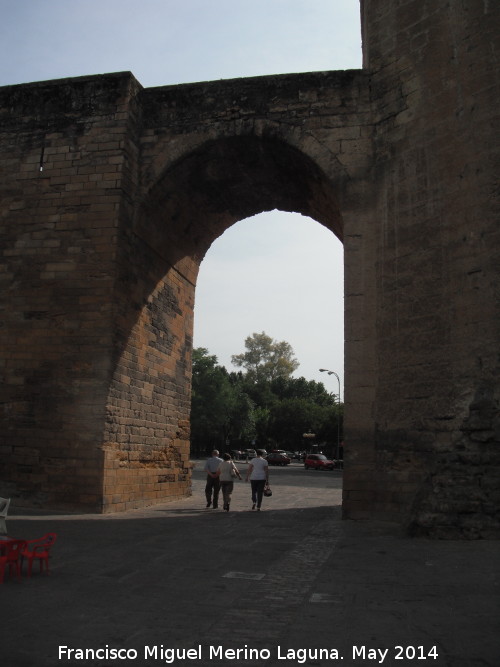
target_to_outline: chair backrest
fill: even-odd
[[[6,499],[7,498],[1,498],[0,496],[0,517],[7,517],[8,510],[11,500],[10,498]]]
[[[57,538],[57,534],[52,532],[46,534],[42,537],[37,539],[27,541],[28,549],[33,548],[41,549],[39,548],[49,549],[55,542]]]
[[[53,532],[50,532],[45,535],[42,539],[47,546],[52,546],[55,542],[57,538],[57,534]]]

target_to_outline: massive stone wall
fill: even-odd
[[[436,535],[490,535],[498,532],[499,426],[499,287],[498,150],[494,134],[498,106],[499,4],[478,1],[456,2],[380,2],[365,0],[362,4],[364,66],[370,73],[374,119],[373,189],[370,193],[376,262],[369,245],[360,250],[369,265],[370,302],[376,303],[372,356],[375,381],[373,423],[358,422],[356,391],[347,377],[346,419],[351,455],[344,484],[347,516],[372,516],[372,512],[390,519],[399,514],[401,521]],[[347,361],[356,353],[347,341]]]
[[[112,359],[113,295],[115,278],[113,255],[117,236],[125,144],[127,140],[128,92],[119,76],[10,87],[1,90],[1,119],[2,325],[0,329],[2,356],[1,402],[2,406],[2,494],[15,497],[15,503],[38,503],[48,506],[100,507],[102,494],[102,436]]]
[[[194,297],[199,264],[213,241],[234,222],[264,210],[278,208],[310,214],[341,237],[343,224],[339,200],[347,213],[360,181],[350,176],[367,170],[371,164],[370,108],[363,72],[335,72],[202,83],[142,90],[134,100],[139,110],[134,140],[139,156],[137,182],[125,195],[135,206],[124,222],[120,256],[121,271],[120,292],[123,314],[120,336],[122,345],[110,389],[112,422],[108,421],[105,438],[108,457],[122,457],[131,450],[139,453],[145,465],[150,452],[170,447],[165,458],[188,458],[188,425]],[[173,470],[164,493],[180,492],[177,470]],[[131,475],[129,464],[123,460],[114,477]],[[327,117],[333,130],[328,137],[321,128]],[[140,495],[133,502],[143,502]]]
[[[387,519],[438,536],[491,536],[498,531],[499,424],[498,419],[498,306],[499,226],[494,214],[494,116],[498,97],[497,4],[477,1],[452,3],[414,0],[365,0],[361,6],[365,63],[363,71],[297,74],[144,89],[129,72],[0,88],[0,220],[2,311],[0,324],[2,425],[0,491],[21,503],[109,512],[136,507],[189,493],[189,416],[193,314],[198,267],[213,240],[237,220],[274,208],[304,213],[332,230],[345,243],[346,461],[344,483],[344,515],[354,519]]]
[[[189,412],[194,294],[199,264],[213,240],[236,221],[260,211],[281,208],[313,216],[341,237],[345,217],[354,212],[362,177],[371,164],[370,107],[364,72],[334,72],[209,83],[144,90],[129,73],[9,87],[0,91],[3,165],[7,176],[2,185],[4,317],[2,344],[5,371],[2,392],[4,435],[3,493],[22,503],[116,511],[189,492]]]

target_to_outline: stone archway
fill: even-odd
[[[9,450],[15,452],[4,469],[3,495],[13,495],[22,503],[112,512],[188,493],[189,392],[193,297],[199,263],[213,239],[237,219],[271,208],[300,211],[328,226],[341,238],[345,219],[361,221],[357,200],[370,167],[371,139],[364,127],[372,121],[364,72],[329,72],[190,85],[144,90],[129,73],[15,87],[1,90],[3,131],[0,146],[10,165],[2,185],[2,217],[9,221],[4,233],[13,247],[4,255],[16,290],[9,291],[8,335],[2,347],[10,358],[2,391]],[[335,130],[324,134],[322,112]],[[25,189],[19,189],[20,175],[25,174]]]
[[[342,240],[342,222],[333,182],[310,157],[296,148],[275,137],[244,135],[208,141],[178,161],[166,171],[148,192],[135,221],[134,232],[165,255],[171,265],[175,267],[178,257],[190,257],[199,262],[214,239],[235,222],[264,211],[276,209],[301,213],[317,220],[329,228]]]
[[[144,503],[145,492],[155,495],[154,487],[165,487],[161,497],[188,491],[190,366],[195,290],[199,265],[212,242],[235,222],[265,210],[278,208],[314,217],[341,237],[342,220],[332,183],[311,158],[276,138],[245,136],[209,141],[168,168],[150,190],[137,211],[132,229],[126,231],[128,253],[123,259],[123,305],[119,335],[122,344],[114,371],[108,408],[108,430],[105,440],[104,486],[118,496],[122,487],[131,489],[126,503]],[[133,492],[133,479],[143,479]]]
[[[401,3],[390,0],[362,0],[364,70],[261,77],[144,89],[129,72],[0,88],[0,271],[2,306],[0,323],[1,495],[14,497],[17,503],[111,511],[154,502],[188,492],[188,416],[193,297],[198,265],[212,240],[241,216],[274,207],[302,212],[331,228],[343,241],[345,262],[346,456],[343,511],[347,518],[392,520],[432,535],[482,537],[498,534],[499,401],[498,226],[495,197],[497,176],[494,133],[498,81],[493,53],[497,38],[499,3]]]

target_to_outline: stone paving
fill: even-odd
[[[50,577],[37,575],[19,582],[7,578],[0,590],[2,605],[2,665],[9,667],[52,667],[56,665],[154,665],[177,664],[205,667],[226,664],[242,666],[336,665],[426,665],[441,667],[497,667],[500,658],[499,623],[499,542],[446,542],[407,538],[392,526],[341,521],[341,473],[306,471],[300,466],[272,470],[273,497],[264,500],[264,512],[250,512],[250,489],[245,483],[236,482],[230,513],[205,508],[202,462],[196,463],[191,498],[112,516],[43,514],[12,511],[8,523],[10,535],[31,539],[53,529],[58,533]],[[112,652],[122,650],[121,659]]]

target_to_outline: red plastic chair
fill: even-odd
[[[13,570],[17,575],[19,581],[21,578],[21,557],[23,549],[26,547],[26,541],[22,540],[10,540],[3,545],[2,546],[2,552],[0,556],[0,584],[2,584],[4,579],[5,570],[9,567],[9,575],[12,576]]]
[[[32,569],[34,560],[38,560],[40,564],[40,572],[43,572],[44,562],[47,575],[49,572],[49,562],[50,550],[57,538],[57,533],[48,533],[41,538],[34,540],[30,540],[26,542],[21,554],[23,560],[28,558],[28,577],[31,577]]]

